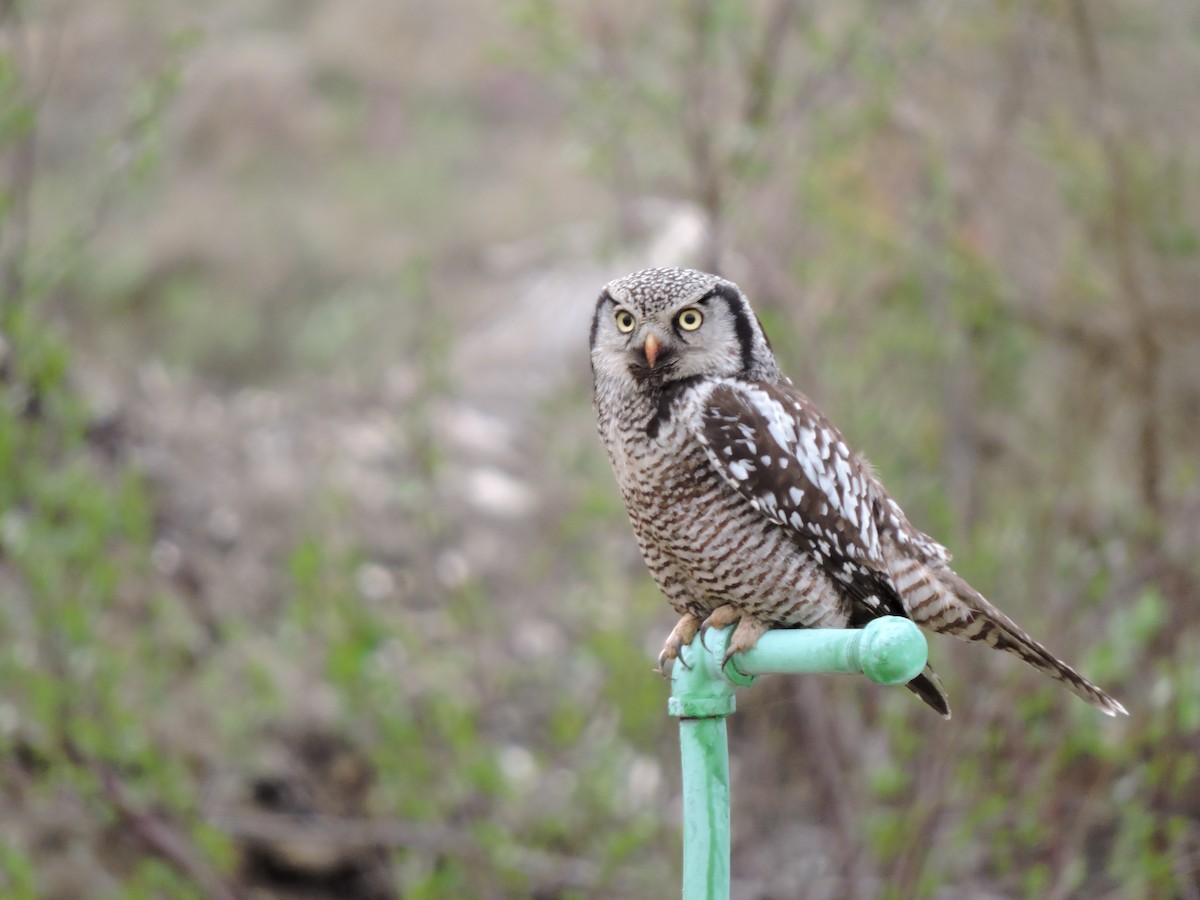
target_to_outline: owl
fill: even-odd
[[[589,335],[598,430],[612,465],[642,555],[657,584],[680,617],[658,658],[660,670],[703,628],[736,625],[728,645],[728,655],[748,649],[770,628],[857,628],[882,615],[905,616],[924,628],[1011,652],[1110,716],[1126,712],[1121,704],[1048,651],[988,601],[951,568],[949,551],[913,526],[863,458],[850,449],[840,432],[780,371],[760,322],[737,285],[714,275],[678,268],[650,268],[610,282],[599,295]],[[943,717],[951,715],[947,697],[934,671],[928,666],[907,686]]]

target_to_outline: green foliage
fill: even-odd
[[[0,742],[6,782],[24,766],[17,783],[36,782],[31,789],[72,794],[95,813],[100,827],[115,822],[108,778],[116,779],[127,803],[164,817],[172,826],[203,833],[214,860],[230,865],[227,844],[197,823],[195,775],[148,721],[148,711],[161,707],[188,651],[172,622],[178,618],[179,599],[147,585],[154,513],[143,480],[130,470],[109,463],[91,444],[92,413],[72,378],[72,354],[42,313],[42,303],[74,266],[83,236],[71,231],[50,241],[50,251],[37,256],[29,242],[27,201],[38,182],[32,158],[7,168],[0,231],[9,238],[0,249],[3,297],[0,307],[0,569],[6,600],[0,607],[0,679],[6,686]],[[0,148],[18,159],[33,148],[39,115],[17,53],[21,37],[0,49]],[[201,896],[189,876],[147,854],[122,880],[121,897]],[[177,79],[172,70],[137,97],[127,145],[135,154],[145,148]],[[40,896],[44,888],[31,858],[20,847],[4,844],[0,878],[5,896]],[[133,164],[134,176],[144,177],[151,162],[148,154]],[[9,29],[21,27],[14,12]]]
[[[119,892],[113,896],[113,900],[119,897],[131,900],[158,900],[165,897],[177,897],[181,900],[199,900],[205,896],[203,891],[176,870],[156,859],[144,859],[138,865],[130,877],[124,881]]]
[[[36,900],[39,896],[36,885],[36,875],[32,860],[18,848],[5,842],[0,842],[0,886],[6,895],[16,900]]]
[[[185,822],[194,817],[194,778],[147,727],[145,710],[157,707],[184,654],[168,629],[159,629],[160,617],[170,615],[172,602],[163,596],[152,601],[134,584],[148,569],[152,517],[143,485],[132,473],[110,473],[99,466],[86,441],[87,411],[65,377],[68,359],[64,346],[26,314],[9,308],[7,334],[10,367],[0,386],[0,482],[3,486],[1,551],[11,588],[0,612],[0,630],[7,636],[0,657],[0,677],[9,688],[6,698],[8,726],[0,736],[0,751],[10,757],[22,746],[46,762],[41,780],[67,785],[103,807],[103,792],[88,768],[118,766],[135,801],[159,806]],[[157,896],[170,885],[177,896],[188,895],[180,876],[158,865],[147,865],[129,883],[130,896]],[[15,856],[10,871],[18,890],[28,879]]]

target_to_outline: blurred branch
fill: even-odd
[[[1105,72],[1092,20],[1092,9],[1085,0],[1071,0],[1070,7],[1072,27],[1090,99],[1093,124],[1104,158],[1109,182],[1108,224],[1117,279],[1127,307],[1128,319],[1127,328],[1132,336],[1136,357],[1132,385],[1137,401],[1139,451],[1137,463],[1142,501],[1154,522],[1161,519],[1162,437],[1158,414],[1158,392],[1163,355],[1154,329],[1154,321],[1136,258],[1132,188],[1124,147],[1110,111]]]
[[[103,796],[121,821],[152,855],[160,859],[199,887],[213,900],[242,900],[242,895],[211,868],[179,827],[166,818],[143,809],[111,765],[88,757],[68,738],[64,741],[64,751],[71,763],[92,773],[97,779]]]
[[[998,48],[1000,75],[996,80],[996,100],[982,148],[969,160],[962,188],[952,191],[951,204],[945,211],[950,221],[938,220],[937,185],[929,184],[930,197],[924,208],[934,214],[921,230],[930,232],[925,240],[930,248],[930,272],[926,277],[926,295],[932,311],[946,329],[959,330],[965,349],[949,362],[951,375],[943,391],[945,435],[943,457],[949,497],[954,505],[956,540],[966,541],[978,523],[982,505],[980,473],[985,457],[981,396],[986,377],[981,370],[988,340],[978,327],[965,326],[951,310],[942,248],[957,248],[963,241],[974,242],[983,229],[985,215],[991,210],[1017,131],[1015,125],[1026,107],[1029,93],[1029,48],[1033,12],[1028,8],[1017,10],[1018,21]]]
[[[0,4],[0,37],[8,43],[14,85],[2,102],[8,105],[0,124],[0,145],[12,145],[7,162],[7,179],[0,194],[8,203],[0,209],[0,309],[16,303],[25,296],[29,274],[29,245],[33,219],[32,198],[38,174],[39,118],[58,65],[62,28],[44,27],[45,41],[41,44],[40,77],[35,85],[33,78],[35,68],[19,3]],[[61,255],[62,265],[67,268],[81,249],[99,232],[122,188],[126,187],[131,173],[146,163],[150,135],[178,88],[178,59],[194,43],[192,32],[181,32],[174,42],[169,62],[138,84],[140,103],[136,103],[121,126],[99,190],[77,225],[65,230],[61,244],[69,251]]]
[[[1062,827],[1057,831],[1058,840],[1051,849],[1052,869],[1059,875],[1046,894],[1046,900],[1067,900],[1077,889],[1070,875],[1070,861],[1085,855],[1088,837],[1089,823],[1094,820],[1092,816],[1079,814],[1080,809],[1103,802],[1104,781],[1097,773],[1082,783],[1078,782],[1068,785],[1056,784],[1056,792],[1074,814],[1064,815]]]
[[[1020,307],[1011,304],[1002,310],[1017,322],[1044,337],[1052,339],[1064,345],[1075,349],[1094,360],[1110,366],[1119,365],[1125,360],[1121,352],[1122,338],[1119,327],[1092,321],[1080,321],[1057,317],[1038,307]]]
[[[1033,7],[1026,7],[1012,37],[1006,42],[1002,76],[996,96],[996,102],[991,121],[991,132],[983,149],[975,158],[972,175],[968,180],[971,190],[960,193],[958,200],[962,220],[967,228],[977,227],[975,220],[981,210],[987,207],[991,196],[997,187],[998,177],[1017,133],[1016,124],[1025,109],[1029,95],[1031,34],[1036,26]]]
[[[838,861],[846,879],[842,896],[848,900],[858,900],[866,895],[863,883],[863,866],[856,836],[856,814],[845,786],[846,771],[841,761],[851,756],[835,746],[835,738],[840,720],[830,713],[828,697],[815,678],[798,679],[799,691],[793,697],[797,710],[808,725],[805,731],[809,738],[814,766],[812,773],[816,781],[823,808],[828,811],[838,834],[838,844],[843,858]]]
[[[1037,306],[1019,306],[1013,303],[1000,308],[1002,313],[1041,336],[1052,340],[1083,355],[1093,362],[1109,368],[1119,368],[1129,374],[1136,363],[1126,351],[1127,345],[1125,323],[1111,319],[1073,320],[1054,315]],[[1156,307],[1153,314],[1155,327],[1176,336],[1194,332],[1200,335],[1200,309],[1184,304],[1173,304]]]
[[[715,51],[715,18],[712,0],[693,0],[686,9],[687,25],[693,44],[683,75],[684,114],[682,120],[684,147],[690,161],[698,200],[709,221],[709,230],[701,264],[710,271],[720,273],[724,230],[725,168],[715,146],[715,133],[721,121],[710,101],[710,74]]]
[[[236,839],[284,844],[294,842],[315,842],[344,849],[389,848],[455,856],[487,869],[496,869],[495,856],[467,833],[447,825],[409,822],[397,819],[367,820],[333,816],[305,815],[302,819],[278,814],[213,809],[205,816],[210,825]],[[556,855],[528,848],[505,848],[502,854],[506,866],[527,876],[535,893],[539,895],[567,890],[610,890],[622,895],[636,893],[634,886],[588,859]]]
[[[759,51],[748,60],[745,77],[748,88],[745,106],[742,116],[743,123],[757,132],[768,126],[779,79],[779,72],[783,54],[784,40],[791,26],[793,17],[799,10],[799,4],[794,0],[778,0],[767,18],[761,38]]]
[[[920,896],[922,884],[927,883],[930,864],[930,845],[942,831],[944,820],[951,818],[947,794],[938,788],[953,779],[949,761],[954,757],[949,753],[925,754],[913,761],[909,827],[907,838],[887,874],[887,883],[897,896]],[[952,732],[945,740],[953,743],[957,732]]]
[[[768,134],[778,140],[779,133],[770,129],[782,79],[785,43],[803,6],[796,0],[778,0],[766,14],[753,51],[747,53],[736,69],[743,97],[740,111],[729,122],[719,103],[713,103],[714,90],[711,61],[718,55],[719,23],[713,0],[694,0],[686,9],[686,25],[692,40],[692,51],[683,75],[682,97],[684,101],[683,134],[684,151],[690,160],[697,199],[710,221],[710,231],[702,265],[715,273],[722,270],[725,223],[731,191],[753,170],[761,154],[762,139]],[[801,106],[828,72],[815,72],[795,89]],[[839,70],[849,56],[854,40],[848,40],[832,67]],[[733,129],[728,146],[722,148],[719,138],[723,126]]]
[[[0,141],[12,141],[12,147],[7,166],[7,181],[4,187],[8,207],[0,217],[0,303],[5,311],[10,311],[24,294],[25,282],[25,267],[31,224],[31,198],[35,175],[37,136],[36,104],[26,81],[29,67],[29,49],[18,3],[9,3],[0,8],[0,25],[9,45],[12,64],[13,90],[5,102],[13,108],[5,111],[5,127],[16,134],[0,134]]]

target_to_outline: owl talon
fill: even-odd
[[[700,628],[704,630],[711,628],[721,629],[737,622],[742,618],[742,613],[730,604],[725,604],[713,610],[701,623]]]
[[[748,617],[742,617],[739,622],[731,637],[722,662],[722,667],[727,664],[734,654],[752,649],[756,644],[761,636],[769,629],[765,623]]]
[[[660,653],[658,658],[657,665],[653,670],[664,677],[669,677],[669,673],[666,668],[666,664],[673,660],[685,669],[690,671],[692,667],[682,658],[681,652],[682,644],[678,647],[665,647]]]
[[[724,604],[711,612],[700,624],[701,642],[706,651],[710,651],[707,642],[707,633],[709,629],[714,628],[721,629],[735,623],[741,618],[741,614],[731,604]]]
[[[669,677],[669,673],[665,665],[672,660],[676,660],[687,669],[691,668],[679,655],[678,651],[664,647],[658,657],[657,664],[653,671],[664,677]]]
[[[669,673],[665,665],[672,660],[676,661],[686,669],[690,671],[691,667],[687,662],[683,660],[678,650],[671,650],[665,647],[659,654],[656,667],[652,670],[663,677],[669,677]]]
[[[682,648],[686,645],[691,643],[700,629],[700,619],[692,613],[687,613],[681,617],[666,640],[658,658],[658,666],[657,671],[665,677],[667,673],[665,666],[668,661],[676,660],[687,669],[691,668],[681,657]]]

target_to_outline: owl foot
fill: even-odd
[[[765,623],[747,616],[742,616],[729,641],[722,663],[723,667],[734,654],[752,649],[756,644],[758,640],[769,628]]]
[[[683,615],[677,623],[668,637],[658,658],[658,665],[655,671],[666,676],[665,666],[668,661],[677,659],[686,668],[691,668],[681,659],[680,654],[683,646],[691,643],[700,628],[700,618],[689,612]]]
[[[711,628],[723,628],[727,625],[731,625],[741,618],[743,614],[736,610],[729,604],[717,607],[712,612],[708,613],[708,618],[703,620],[700,624],[700,640],[704,641],[704,632]],[[708,649],[707,642],[703,648]]]

